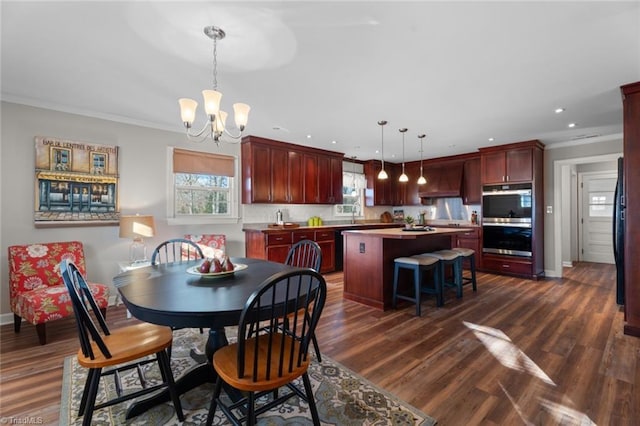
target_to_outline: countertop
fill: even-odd
[[[389,229],[347,230],[343,231],[343,234],[348,235],[363,235],[377,237],[385,239],[413,239],[431,236],[437,236],[448,235],[467,232],[471,230],[470,228],[460,227],[433,227],[432,230],[418,231],[413,230],[411,231],[406,231],[402,229],[393,228]]]
[[[392,228],[399,228],[404,226],[400,223],[392,223],[372,222],[370,223],[357,223],[353,224],[349,223],[327,223],[320,226],[312,226],[300,225],[299,227],[291,228],[269,228],[269,224],[247,224],[243,228],[243,232],[261,232],[266,233],[271,232],[294,231],[323,230],[359,229]]]

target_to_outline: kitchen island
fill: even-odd
[[[344,239],[344,281],[343,298],[371,306],[383,310],[391,308],[394,262],[395,258],[414,255],[453,247],[455,235],[470,231],[465,228],[429,228],[432,230],[405,230],[396,228],[394,229],[350,230],[342,232]]]

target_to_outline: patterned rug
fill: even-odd
[[[356,426],[407,425],[435,425],[436,421],[432,418],[371,383],[347,368],[323,355],[323,362],[312,361],[309,373],[322,425]],[[95,411],[92,420],[92,425],[199,425],[205,423],[214,384],[207,384],[194,389],[181,396],[182,407],[186,418],[184,423],[179,423],[170,402],[159,406],[130,420],[125,419],[126,411],[131,401]],[[65,358],[60,419],[60,425],[80,425],[83,420],[77,416],[78,409],[87,371],[77,364],[76,356]],[[191,348],[202,348],[207,335],[192,329],[174,331],[174,341],[171,360],[173,375],[177,378],[197,363],[189,356]],[[312,424],[307,404],[295,395],[282,405],[260,416],[258,425],[287,425],[296,426]],[[105,377],[101,382],[97,401],[102,401],[107,391],[111,396],[114,383]],[[149,381],[160,376],[156,363],[151,363],[145,375]],[[136,378],[134,373],[129,377],[121,378],[126,389],[136,389]],[[218,408],[213,425],[226,425],[230,424]]]

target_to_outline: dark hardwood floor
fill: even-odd
[[[444,307],[435,309],[435,299],[425,296],[422,317],[414,317],[414,307],[407,304],[394,311],[381,312],[341,298],[342,273],[327,274],[329,297],[317,334],[322,352],[437,419],[439,425],[589,425],[640,425],[640,339],[623,335],[623,314],[615,302],[613,265],[582,263],[565,270],[565,278],[534,281],[480,273],[477,294],[466,286],[463,299],[456,300],[453,292],[448,293]],[[73,319],[65,319],[48,325],[48,345],[39,346],[33,325],[24,324],[20,334],[14,334],[12,325],[1,326],[0,338],[0,420],[35,418],[42,424],[57,424],[64,357],[75,353],[78,346]],[[113,328],[136,321],[126,318],[126,311],[121,307],[109,307],[108,320]]]

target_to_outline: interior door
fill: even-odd
[[[596,173],[594,174],[580,174],[581,199],[581,215],[582,235],[580,247],[580,259],[583,261],[614,264],[612,237],[612,228],[614,197],[615,187],[617,176],[613,173]]]

